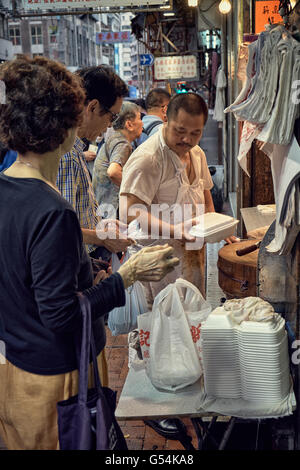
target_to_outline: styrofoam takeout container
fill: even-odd
[[[211,212],[204,214],[201,218],[201,223],[198,224],[192,227],[189,232],[190,235],[197,238],[202,238],[207,243],[215,243],[219,242],[228,237],[234,235],[236,226],[239,222],[239,220],[229,216],[219,213]]]

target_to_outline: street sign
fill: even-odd
[[[154,56],[151,54],[140,54],[140,65],[143,66],[149,66],[153,65],[154,61]]]
[[[159,57],[155,59],[154,68],[154,74],[155,80],[162,80],[179,79],[183,78],[186,79],[190,79],[197,78],[197,57],[193,55],[188,55],[186,56],[169,56]]]
[[[129,31],[118,31],[120,32],[112,31],[100,32],[96,33],[96,44],[109,43],[118,43],[131,42],[131,31],[127,30]]]

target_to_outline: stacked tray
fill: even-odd
[[[231,313],[220,307],[211,313],[201,329],[201,338],[205,388],[207,395],[219,398],[241,398],[248,401],[254,401],[274,403],[282,400],[288,395],[290,386],[289,379],[289,365],[288,346],[284,320],[276,313],[273,321],[264,322],[244,321],[239,325],[233,321]]]

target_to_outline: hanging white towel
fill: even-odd
[[[227,83],[226,76],[222,68],[219,68],[216,78],[216,97],[214,110],[213,119],[219,122],[223,122],[224,117],[225,99],[225,90]]]

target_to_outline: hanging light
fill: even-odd
[[[188,6],[191,7],[197,7],[198,5],[198,0],[188,0]]]
[[[221,1],[219,5],[219,9],[222,14],[228,14],[231,10],[231,4],[230,0],[221,0]]]

